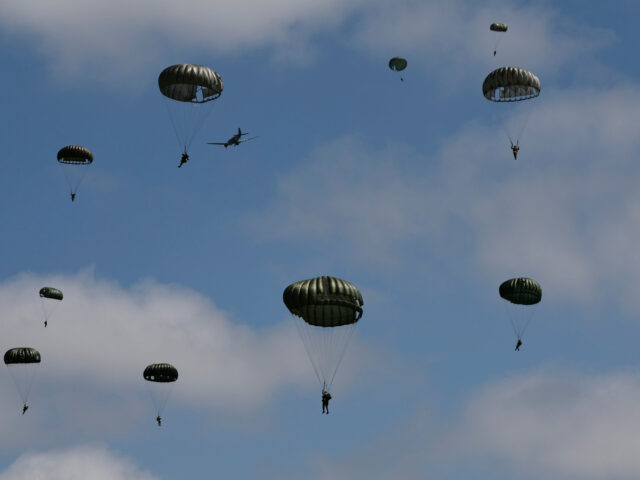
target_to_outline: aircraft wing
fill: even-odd
[[[242,143],[255,139],[260,137],[258,136],[255,137],[252,137],[247,139],[241,140],[237,143]]]
[[[226,142],[207,142],[207,144],[217,145],[221,145],[223,146],[227,145]]]

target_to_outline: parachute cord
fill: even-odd
[[[525,117],[517,136],[517,141],[520,141],[519,140],[522,135],[527,124],[528,124],[529,118],[532,112],[533,108],[533,104],[528,106],[530,107],[526,109],[525,113]]]
[[[511,146],[515,145],[514,144],[513,139],[508,130],[505,124],[502,125],[504,131],[508,138],[510,142]]]
[[[173,129],[179,144],[183,145],[183,152],[187,153],[187,144],[182,142],[180,136],[178,129],[176,125],[172,114],[168,104],[168,101],[165,97],[164,102],[164,104],[171,122]]]
[[[311,342],[307,338],[306,332],[303,325],[296,319],[294,315],[291,315],[292,321],[293,321],[298,332],[303,341],[303,345],[312,365],[315,374],[320,384],[324,384],[325,383],[322,378],[318,368],[315,363],[313,354],[310,349],[310,346],[306,345]]]
[[[186,141],[186,146],[190,146],[194,139],[197,134],[202,127],[205,122],[210,115],[213,108],[213,104],[209,108],[199,109],[205,111],[197,116],[200,116],[196,121],[195,127],[192,131],[191,135]],[[202,91],[202,87],[198,87],[201,89]]]
[[[349,344],[354,331],[355,331],[355,327],[356,323],[354,323],[349,326],[349,330],[347,334],[347,338],[339,355],[338,361],[335,368],[333,373],[329,382],[329,387],[332,387],[333,381],[341,363],[347,348],[348,344]]]

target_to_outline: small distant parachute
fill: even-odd
[[[352,283],[329,275],[296,282],[286,287],[283,293],[283,301],[293,316],[297,328],[318,379],[324,389],[328,390],[331,386],[355,327],[363,313],[363,301],[361,293]]]
[[[163,412],[172,389],[171,385],[178,380],[178,371],[173,365],[166,363],[155,363],[147,366],[143,372],[143,378],[147,381],[150,388],[150,392],[154,406],[158,416],[161,416]]]
[[[499,286],[499,294],[507,303],[507,313],[517,338],[520,340],[533,316],[534,310],[532,307],[540,302],[542,297],[542,290],[540,284],[536,281],[527,277],[520,277],[506,280]]]
[[[63,293],[58,289],[53,287],[49,287],[45,286],[39,290],[39,294],[44,315],[44,323],[46,327],[51,316],[53,312],[59,303],[59,302],[63,300]]]
[[[389,60],[389,61],[388,65],[391,70],[396,71],[403,71],[407,66],[407,61],[405,58],[399,57],[394,57]],[[403,77],[400,77],[401,81],[404,81]]]
[[[508,28],[506,24],[502,23],[492,23],[490,26],[490,30],[494,32],[505,33],[506,33]],[[496,55],[498,46],[502,38],[502,35],[499,35],[495,38],[493,55],[495,56]]]
[[[519,67],[506,66],[497,69],[488,74],[482,85],[483,96],[488,100],[497,104],[511,104],[515,106],[508,108],[509,112],[513,117],[509,125],[505,124],[504,128],[512,146],[518,146],[520,138],[528,121],[531,110],[531,100],[539,96],[541,89],[540,81],[536,75],[531,72]],[[525,107],[519,116],[515,116],[516,110],[515,105],[519,105],[524,102]]]
[[[37,370],[37,366],[41,361],[40,353],[36,349],[28,347],[20,347],[7,350],[4,356],[4,364],[8,367],[14,382],[24,405],[27,404],[29,395]]]
[[[57,154],[57,160],[62,169],[70,189],[71,199],[74,200],[79,186],[83,179],[86,173],[86,166],[92,164],[93,160],[93,154],[85,147],[77,145],[69,145],[59,150]]]
[[[165,98],[167,107],[176,135],[185,154],[210,111],[211,102],[219,97],[223,90],[223,83],[219,74],[210,68],[202,65],[184,64],[178,64],[165,68],[158,77],[159,90]]]

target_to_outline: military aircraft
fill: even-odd
[[[242,143],[258,138],[257,136],[246,139],[241,139],[241,137],[248,134],[248,132],[242,132],[240,127],[238,128],[238,132],[235,134],[225,142],[207,142],[207,144],[216,145],[221,145],[226,148],[232,145],[237,146]]]

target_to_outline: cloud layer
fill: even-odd
[[[156,476],[135,466],[131,461],[116,454],[101,446],[81,446],[68,449],[51,451],[42,453],[27,453],[21,456],[10,466],[0,474],[0,480],[25,480],[29,479],[48,480],[79,480],[89,478],[96,480],[158,480]]]
[[[542,74],[554,72],[562,65],[589,54],[614,40],[612,31],[576,25],[553,10],[538,5],[514,7],[504,1],[481,7],[467,0],[425,2],[413,0],[390,3],[382,0],[373,2],[328,0],[323,2],[284,0],[265,2],[250,0],[232,3],[221,1],[187,0],[180,2],[143,0],[138,2],[89,0],[79,4],[71,0],[61,0],[53,4],[45,0],[34,0],[28,6],[17,0],[5,0],[0,7],[0,22],[5,30],[21,36],[26,32],[38,42],[35,46],[48,58],[54,71],[65,79],[81,73],[84,80],[108,82],[116,78],[125,78],[132,86],[136,74],[154,66],[163,57],[201,49],[217,54],[234,53],[247,49],[267,51],[290,63],[307,63],[316,34],[340,33],[347,44],[373,56],[402,54],[410,58],[411,69],[422,64],[433,77],[441,77],[449,87],[457,88],[469,75],[458,75],[491,64],[487,59],[497,37],[488,31],[489,24],[497,20],[509,23],[510,31],[500,43],[501,61],[523,60],[529,68],[539,68]]]
[[[127,289],[111,282],[96,279],[90,271],[75,275],[44,276],[25,274],[0,285],[0,317],[2,321],[2,349],[28,345],[40,351],[42,359],[30,399],[33,408],[27,414],[37,422],[25,425],[19,414],[19,398],[6,371],[0,378],[3,423],[14,426],[16,434],[6,441],[33,437],[29,430],[46,426],[42,439],[71,422],[83,431],[129,429],[142,412],[153,413],[142,376],[143,369],[150,363],[167,362],[176,366],[180,375],[171,393],[171,408],[178,408],[182,405],[202,410],[222,409],[228,412],[250,411],[264,405],[278,389],[291,384],[311,385],[312,379],[309,361],[291,323],[270,322],[273,326],[259,331],[232,321],[209,300],[196,292],[176,285],[164,285],[148,280]],[[51,285],[61,289],[65,297],[52,313],[47,329],[42,324],[43,314],[37,293],[42,285]]]
[[[469,124],[450,138],[434,156],[424,156],[403,145],[389,145],[386,149],[373,151],[354,137],[343,138],[317,150],[296,169],[280,178],[277,197],[263,214],[247,220],[262,238],[314,245],[320,250],[331,238],[331,245],[343,245],[342,255],[381,267],[425,257],[425,248],[449,262],[451,271],[469,264],[480,266],[491,278],[521,274],[535,276],[549,292],[560,291],[564,299],[595,301],[609,294],[628,308],[637,308],[635,291],[640,288],[640,258],[634,245],[639,237],[640,199],[634,180],[640,172],[635,159],[640,153],[640,127],[635,117],[640,101],[637,89],[621,86],[602,91],[580,88],[551,92],[537,102],[523,134],[519,159],[514,162],[499,123],[519,123],[523,117],[507,116],[490,125]]]

